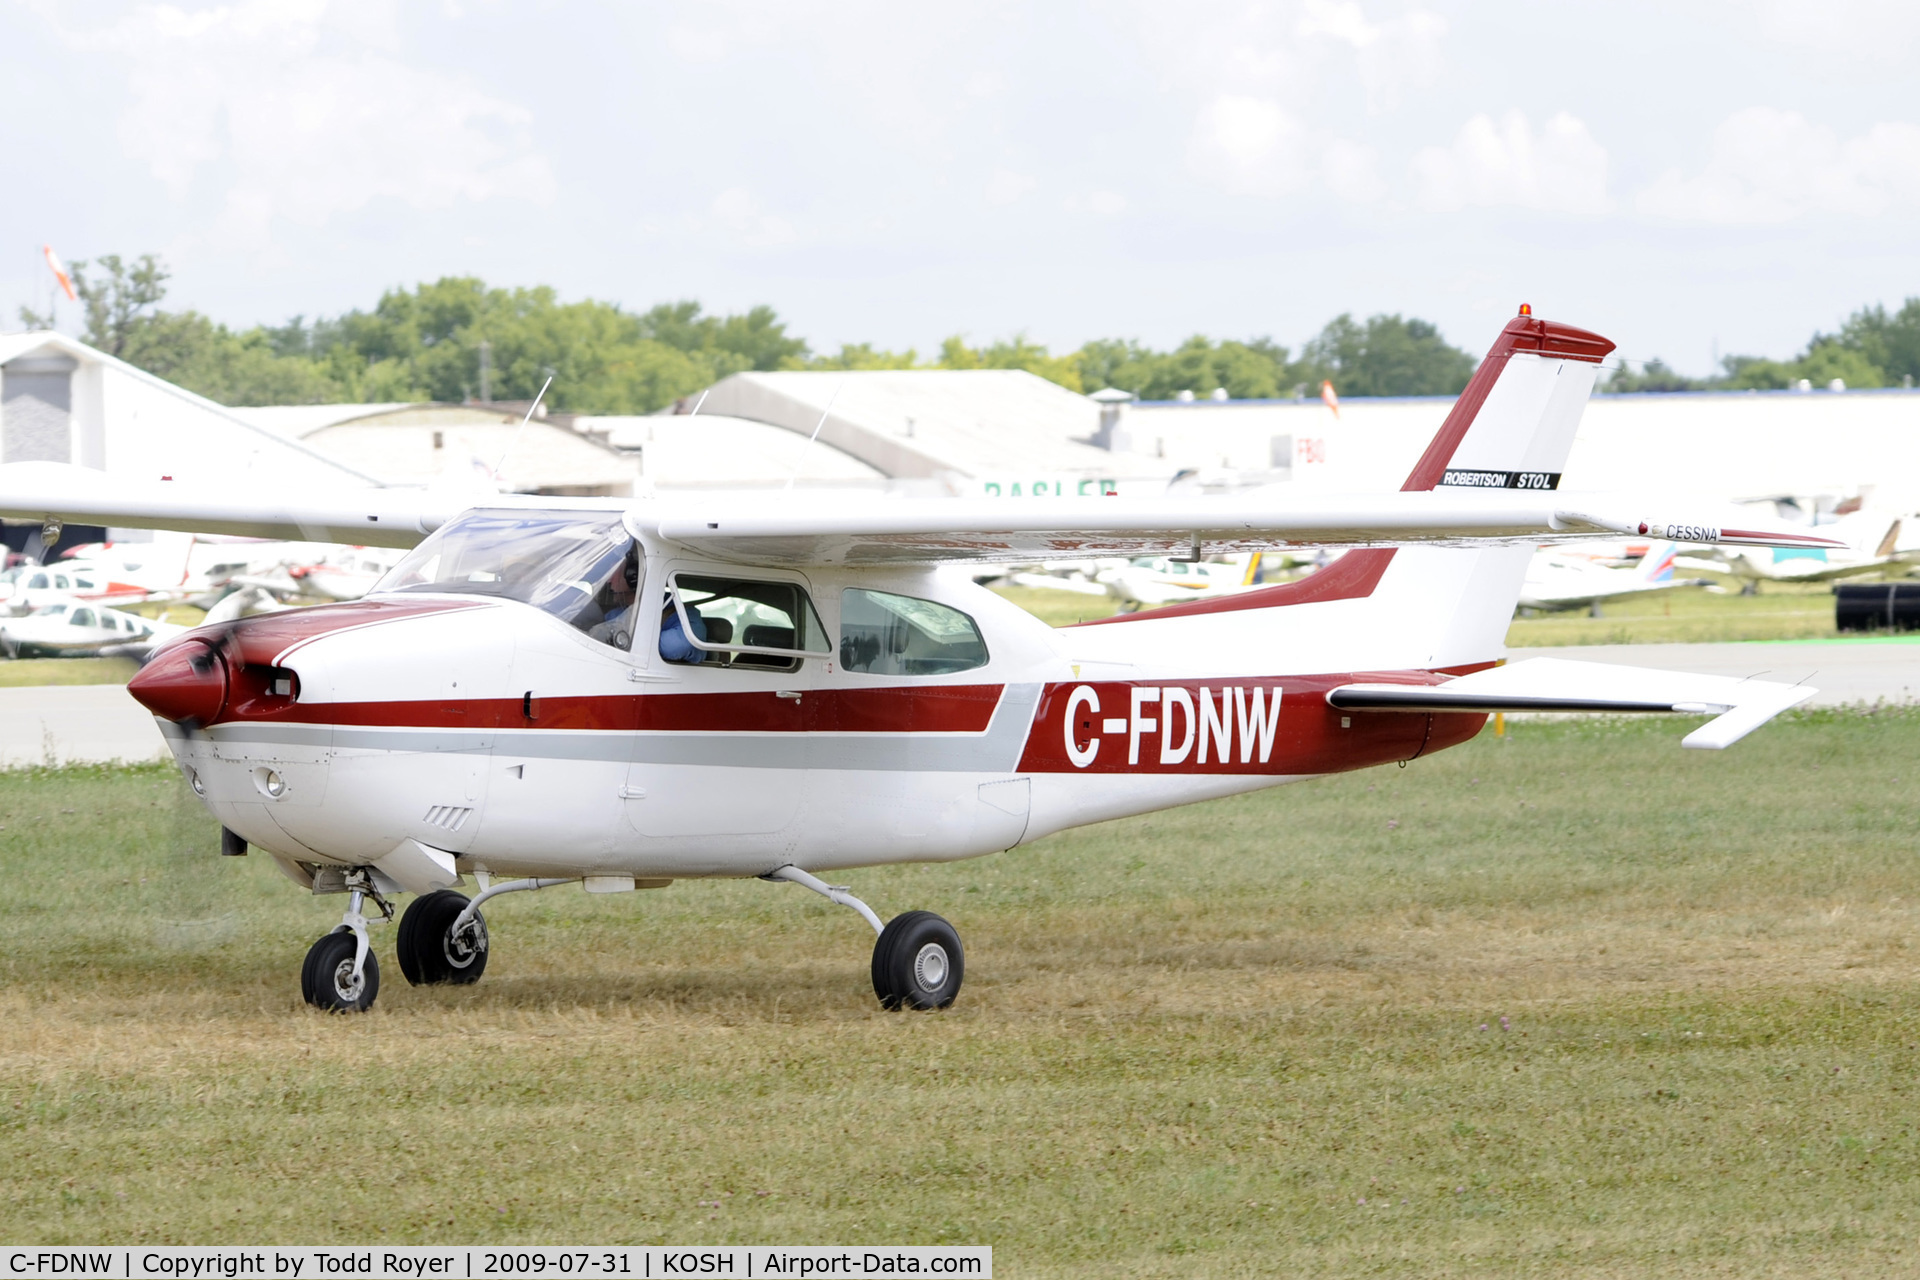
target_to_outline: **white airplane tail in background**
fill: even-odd
[[[1533,548],[1525,545],[1463,549],[1426,546],[1358,549],[1300,582],[1083,625],[1072,646],[1093,662],[1122,646],[1137,653],[1143,641],[1159,660],[1183,666],[1197,660],[1235,665],[1284,663],[1293,670],[1438,669],[1483,665],[1503,655],[1505,636]],[[1614,343],[1582,329],[1534,318],[1525,310],[1507,325],[1403,485],[1402,491],[1555,490],[1600,364]]]

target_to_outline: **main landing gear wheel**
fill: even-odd
[[[962,985],[964,965],[963,953],[958,933],[945,919],[928,911],[910,911],[893,918],[880,934],[873,953],[872,974],[874,989],[883,1006],[891,1010],[903,1008],[930,1010],[951,1006]]]
[[[308,952],[302,971],[302,993],[307,1003],[324,1010],[335,1012],[363,1012],[372,1006],[379,990],[379,971],[376,958],[369,952],[359,976],[354,973],[358,940],[352,931],[343,928],[320,938]]]
[[[453,925],[470,904],[468,898],[452,890],[440,890],[416,899],[406,910],[399,925],[396,943],[401,969],[410,985],[471,984],[480,980],[487,963],[489,944],[485,921],[476,910],[467,925],[456,933]]]

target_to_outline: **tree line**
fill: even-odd
[[[952,336],[933,354],[846,343],[836,353],[815,352],[767,305],[727,315],[708,315],[697,301],[666,302],[639,313],[594,298],[564,303],[551,287],[497,288],[469,276],[387,290],[371,309],[236,331],[196,311],[164,309],[168,271],[150,254],[127,262],[114,254],[71,267],[89,344],[225,405],[530,400],[551,374],[550,402],[556,409],[589,414],[649,413],[736,372],[752,370],[1023,369],[1081,393],[1116,387],[1150,400],[1224,393],[1235,400],[1313,396],[1324,379],[1347,397],[1458,394],[1474,370],[1475,357],[1448,344],[1433,323],[1398,315],[1338,316],[1296,352],[1268,338],[1217,341],[1199,334],[1164,352],[1128,338],[1098,339],[1060,355],[1019,335],[977,346]],[[1839,376],[1851,387],[1894,385],[1920,371],[1920,298],[1891,315],[1878,306],[1858,311],[1835,335],[1818,334],[1792,362],[1732,355],[1716,379],[1687,380],[1657,361],[1612,370],[1603,390],[1636,391],[1789,387],[1804,377],[1821,386]],[[22,307],[20,319],[30,327],[51,327],[51,318]]]
[[[931,354],[848,343],[832,353],[816,353],[768,306],[714,316],[692,301],[665,303],[639,313],[592,299],[564,303],[551,287],[497,288],[466,276],[387,291],[371,309],[236,331],[194,310],[165,310],[167,270],[152,254],[133,260],[108,255],[70,268],[90,345],[223,404],[257,405],[532,399],[550,373],[554,408],[589,414],[648,413],[737,372],[750,370],[1023,369],[1079,392],[1118,386],[1145,399],[1171,399],[1186,391],[1204,399],[1219,388],[1235,399],[1311,396],[1328,379],[1345,395],[1455,394],[1465,385],[1475,363],[1425,321],[1381,314],[1362,321],[1342,314],[1296,354],[1268,338],[1218,341],[1199,335],[1166,352],[1129,339],[1098,340],[1061,355],[1020,335],[974,347],[956,335]],[[51,327],[51,317],[21,309],[28,327]]]
[[[1750,355],[1730,355],[1722,359],[1720,373],[1700,380],[1677,373],[1658,358],[1649,360],[1637,371],[1625,365],[1611,374],[1601,389],[1611,392],[1661,392],[1707,390],[1789,390],[1803,380],[1820,389],[1839,379],[1849,388],[1911,387],[1920,379],[1920,297],[1911,297],[1893,314],[1880,304],[1858,309],[1833,333],[1816,332],[1802,353],[1785,361]]]

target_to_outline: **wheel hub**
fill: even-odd
[[[928,943],[921,948],[915,957],[913,968],[915,979],[921,989],[930,992],[938,991],[945,982],[950,970],[949,956],[943,946],[938,943]]]
[[[350,1004],[357,1002],[365,986],[364,975],[355,973],[354,957],[349,956],[338,963],[334,971],[333,982],[335,992],[343,1002]]]
[[[463,970],[471,966],[487,948],[487,937],[484,923],[476,916],[466,928],[458,931],[449,930],[443,940],[443,953],[448,963],[455,969]]]

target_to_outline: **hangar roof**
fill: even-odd
[[[1161,474],[1166,468],[1156,460],[1112,453],[1089,442],[1099,428],[1100,406],[1094,401],[1027,372],[1015,370],[906,370],[834,372],[752,372],[733,375],[712,387],[701,411],[753,420],[808,434],[827,413],[819,438],[891,477],[986,476],[1043,473],[1094,476]]]
[[[574,430],[604,437],[612,447],[639,458],[643,476],[661,488],[734,487],[771,487],[785,484],[790,476],[800,486],[884,487],[888,478],[879,469],[818,439],[809,447],[803,434],[762,422],[704,411],[697,415],[583,416],[573,419]]]

